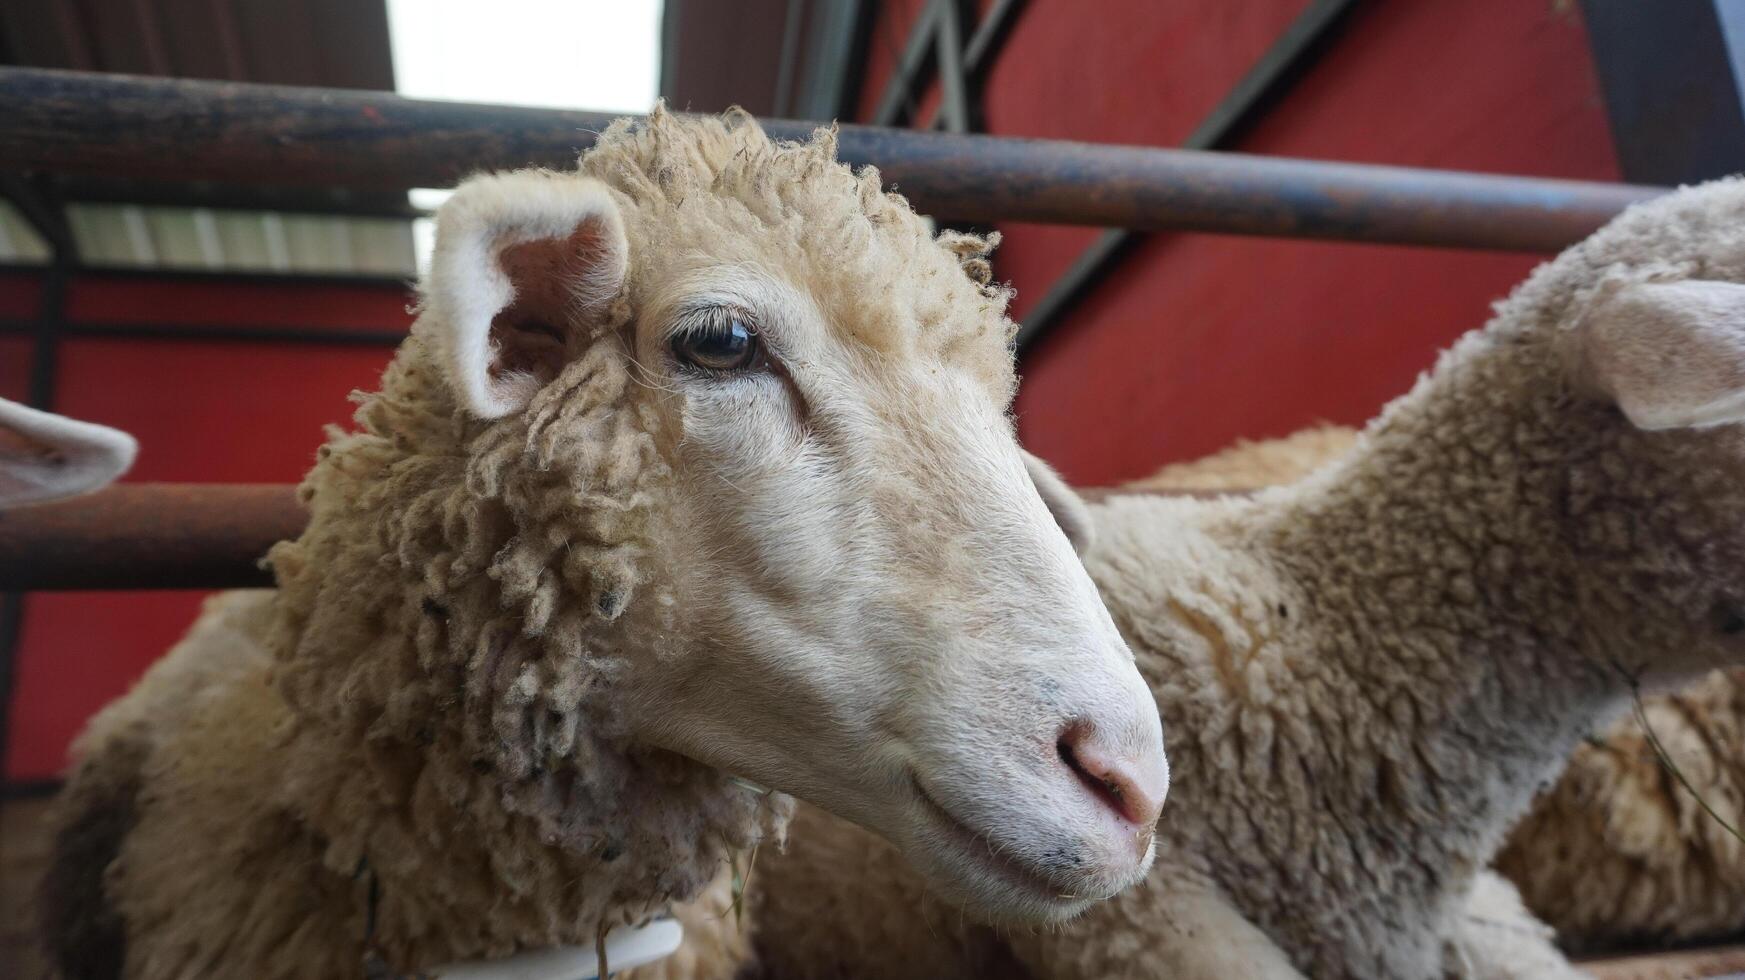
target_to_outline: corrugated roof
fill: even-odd
[[[0,3],[0,62],[25,66],[347,88],[394,89],[385,0],[138,0],[96,3],[73,0],[5,0]],[[81,260],[89,264],[230,270],[410,275],[414,270],[412,229],[405,195],[300,189],[290,209],[281,189],[57,179],[48,186],[68,203],[67,216]],[[14,208],[0,207],[0,262],[45,262],[49,249]]]

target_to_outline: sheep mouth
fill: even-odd
[[[1061,886],[1044,870],[1022,862],[1000,851],[996,842],[983,832],[977,831],[954,816],[929,793],[914,773],[910,773],[911,788],[922,804],[922,809],[967,858],[1006,886],[1035,898],[1045,899],[1049,904],[1075,904],[1085,900]]]

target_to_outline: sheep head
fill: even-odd
[[[400,365],[364,422],[409,440],[422,423],[391,423],[397,386],[438,375],[459,426],[473,509],[491,500],[497,528],[448,538],[474,559],[425,563],[433,594],[489,585],[514,612],[513,633],[539,641],[519,658],[509,635],[481,642],[444,599],[445,629],[468,636],[467,688],[495,719],[474,726],[476,748],[498,747],[499,776],[523,777],[567,764],[598,773],[606,761],[579,763],[570,706],[593,698],[585,729],[621,728],[625,744],[687,760],[652,795],[706,772],[723,793],[745,795],[744,779],[802,797],[879,831],[900,845],[940,891],[1000,918],[1059,919],[1138,880],[1151,860],[1153,827],[1168,784],[1157,711],[1075,550],[1089,525],[1072,491],[1018,446],[1009,412],[1015,385],[1005,290],[988,283],[983,244],[958,234],[936,239],[902,199],[836,161],[829,131],[807,144],[774,144],[747,118],[684,120],[658,110],[644,124],[612,126],[573,174],[521,172],[472,179],[443,207],[416,337],[429,359]]]
[[[1477,343],[1501,343],[1503,364],[1521,359],[1546,365],[1550,376],[1524,387],[1556,460],[1516,439],[1525,472],[1546,472],[1559,495],[1553,520],[1568,562],[1564,582],[1589,652],[1632,675],[1676,675],[1745,659],[1745,183],[1732,179],[1685,189],[1633,208],[1543,268],[1499,307],[1498,323]]]

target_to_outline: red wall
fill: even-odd
[[[1100,484],[1141,476],[1168,461],[1202,455],[1236,439],[1282,435],[1319,420],[1359,424],[1397,393],[1453,338],[1483,322],[1490,304],[1537,263],[1540,256],[1162,234],[1149,240],[1026,357],[1018,408],[1024,441],[1078,484]],[[1373,0],[1359,4],[1327,52],[1234,149],[1251,153],[1605,180],[1617,180],[1617,168],[1577,5],[1569,0]],[[1180,144],[1302,9],[1307,0],[1114,0],[1097,4],[1027,4],[987,80],[985,106],[989,131],[1003,134],[1165,146]],[[1010,225],[995,270],[1018,287],[1017,313],[1021,315],[1098,233],[1088,229]],[[876,105],[918,2],[893,4],[877,27],[863,98],[863,116]]]
[[[294,482],[307,470],[325,425],[350,418],[349,392],[374,387],[391,351],[384,346],[220,340],[143,339],[80,336],[60,342],[54,407],[74,417],[115,425],[136,435],[142,447],[129,481]],[[127,689],[149,663],[180,638],[205,594],[180,590],[102,593],[37,593],[26,596],[10,705],[5,774],[12,781],[56,776],[64,765],[66,745],[91,713]],[[384,286],[269,284],[92,276],[75,279],[67,295],[67,316],[73,324],[167,323],[224,327],[291,327],[308,333],[403,330],[408,323],[406,291]],[[28,378],[30,343],[16,336],[0,336],[0,397],[23,398]],[[33,277],[0,275],[0,319],[25,319],[36,305]]]
[[[1140,476],[1163,463],[1215,450],[1237,438],[1281,435],[1318,420],[1360,423],[1431,363],[1434,351],[1484,319],[1489,303],[1530,270],[1537,256],[1174,235],[1150,239],[1027,357],[1018,408],[1024,440],[1082,485]],[[1236,148],[1246,152],[1613,180],[1616,168],[1577,6],[1569,0],[1371,0],[1361,4],[1330,50]],[[142,440],[135,480],[293,481],[304,471],[324,423],[344,421],[351,388],[372,386],[389,353],[380,347],[78,338],[61,349],[56,402],[61,411],[130,429]],[[1040,2],[1027,5],[988,79],[985,108],[992,132],[1164,146],[1179,144],[1294,18],[1307,0],[1109,0],[1099,4]],[[90,713],[120,692],[185,629],[201,596],[183,592],[31,595],[26,601],[4,770],[10,780],[52,777],[63,765],[65,744]],[[68,297],[75,321],[285,326],[338,331],[404,328],[406,295],[400,289],[160,282],[116,277],[79,282]],[[1096,234],[1093,230],[1012,225],[996,268],[1018,287],[1021,315]],[[861,108],[869,116],[923,0],[892,0],[874,29]],[[22,398],[28,377],[29,342],[0,334],[0,396]],[[0,319],[27,319],[35,303],[34,281],[0,275]]]

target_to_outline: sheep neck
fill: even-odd
[[[1479,334],[1456,346],[1431,377],[1385,412],[1350,458],[1296,486],[1239,505],[1199,504],[1208,552],[1162,601],[1166,633],[1194,655],[1140,656],[1160,688],[1182,669],[1220,692],[1213,700],[1160,696],[1170,733],[1222,732],[1171,740],[1179,790],[1215,798],[1174,803],[1165,813],[1197,824],[1176,838],[1185,853],[1206,847],[1208,873],[1310,973],[1333,976],[1366,962],[1376,975],[1425,976],[1439,969],[1442,939],[1468,890],[1538,786],[1556,773],[1581,735],[1616,706],[1625,688],[1583,623],[1592,576],[1569,559],[1571,481],[1608,453],[1606,408],[1571,402],[1549,346]]]

